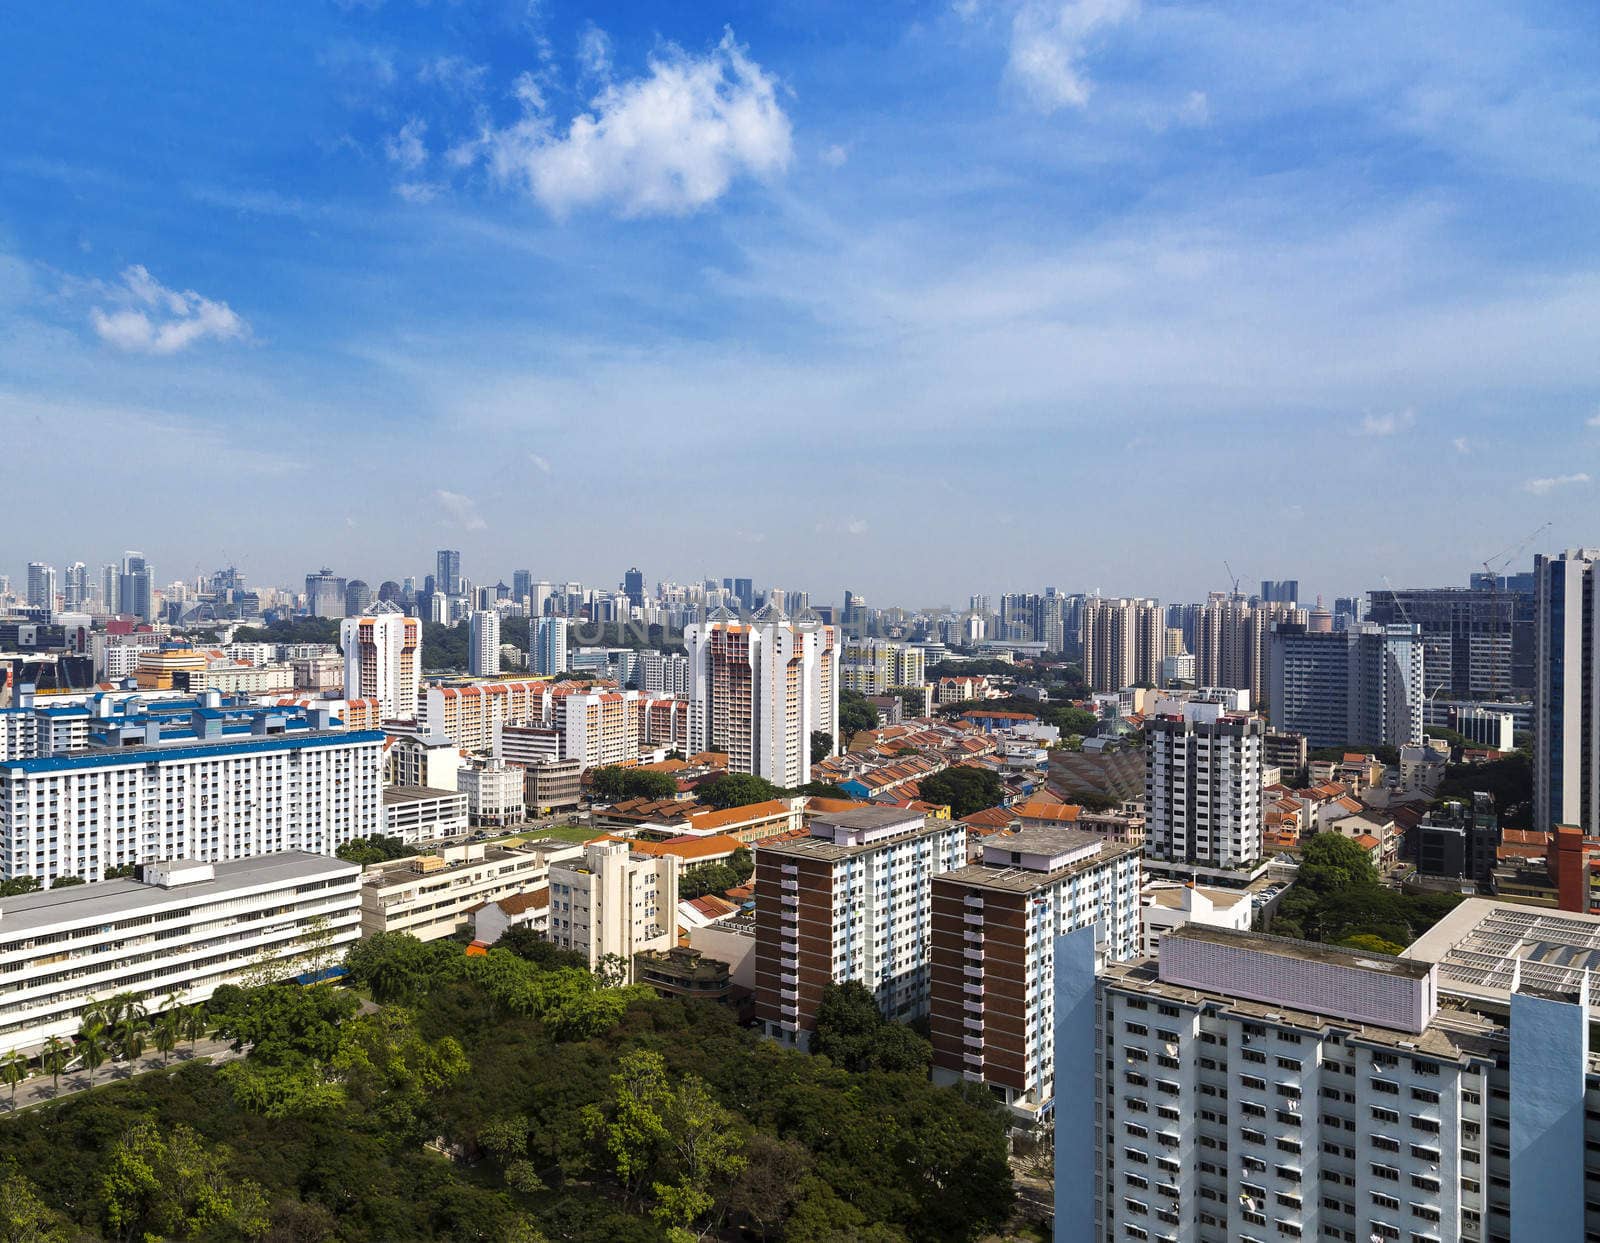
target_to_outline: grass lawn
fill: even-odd
[[[604,834],[604,829],[570,824],[543,829],[532,828],[514,834],[529,841],[544,838],[553,838],[563,841],[581,844]]]

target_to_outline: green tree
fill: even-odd
[[[424,943],[404,933],[379,933],[355,943],[348,952],[345,966],[354,982],[367,986],[377,1001],[407,1004],[418,1000],[443,981],[462,978],[467,967],[459,946],[447,941]]]
[[[959,819],[981,810],[999,805],[1005,794],[997,774],[991,770],[962,765],[943,770],[921,780],[919,786],[921,798],[931,803],[949,805],[952,816]]]
[[[608,801],[616,801],[640,797],[652,800],[672,799],[677,795],[677,783],[671,775],[660,771],[626,767],[618,765],[609,765],[594,769],[590,776],[592,791],[596,797]]]
[[[18,896],[40,890],[41,884],[38,878],[28,875],[24,875],[0,882],[0,897],[7,897]]]
[[[106,1062],[113,1042],[112,1033],[103,1019],[92,1009],[85,1014],[76,1037],[76,1052],[85,1069],[92,1073]]]
[[[10,1088],[11,1104],[14,1112],[16,1106],[15,1101],[17,1088],[29,1075],[30,1060],[19,1051],[13,1050],[0,1056],[0,1079]]]
[[[417,856],[418,851],[397,837],[385,835],[353,838],[337,847],[335,852],[337,857],[344,861],[357,863],[363,867],[400,858]]]
[[[1368,852],[1351,839],[1331,831],[1312,836],[1304,847],[1296,882],[1322,895],[1355,885],[1376,884],[1377,874]]]
[[[751,774],[729,772],[721,775],[696,787],[693,794],[696,800],[713,808],[724,809],[750,805],[780,798],[785,792],[765,779]]]
[[[1356,934],[1344,938],[1337,943],[1345,947],[1375,953],[1396,956],[1402,954],[1405,946],[1370,934]]]
[[[182,1016],[176,1009],[168,1009],[162,1012],[151,1028],[151,1044],[161,1053],[164,1066],[170,1064],[170,1056],[180,1040],[182,1028]]]
[[[810,758],[813,765],[820,763],[832,755],[834,748],[834,741],[832,735],[826,731],[813,731],[810,735]]]
[[[0,1243],[66,1243],[69,1238],[68,1224],[62,1216],[47,1205],[32,1182],[15,1169],[9,1169],[0,1180]]]
[[[72,1045],[58,1036],[51,1036],[43,1043],[39,1057],[41,1069],[52,1076],[52,1094],[59,1092],[59,1080],[72,1056]]]
[[[58,889],[66,887],[78,886],[86,884],[85,878],[79,876],[60,876],[51,881],[51,889]]]
[[[862,693],[842,688],[839,693],[838,730],[842,745],[846,750],[857,733],[877,728],[878,712]]]
[[[195,1003],[183,1008],[180,1020],[180,1028],[183,1038],[189,1041],[192,1053],[199,1039],[207,1035],[210,1026],[204,1005],[200,1003]]]
[[[840,786],[833,783],[813,780],[793,789],[793,794],[811,797],[817,797],[841,799],[848,799],[852,797]]]
[[[256,1183],[229,1176],[226,1155],[184,1124],[165,1129],[148,1119],[136,1122],[110,1150],[100,1185],[100,1204],[109,1236],[120,1240],[165,1239],[252,1239],[264,1235],[270,1225],[266,1195]]]
[[[825,984],[818,1008],[812,1050],[841,1066],[856,1073],[874,1070],[896,1073],[926,1074],[931,1062],[931,1046],[908,1028],[884,1020],[875,996],[859,981]]]

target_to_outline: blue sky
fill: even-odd
[[[654,578],[738,574],[836,599],[844,587],[912,605],[1046,585],[1186,599],[1225,584],[1224,556],[1245,580],[1289,576],[1330,595],[1395,582],[1452,582],[1548,520],[1541,548],[1600,542],[1600,16],[1593,3],[1161,3],[1109,0],[617,5],[371,0],[322,6],[34,5],[12,11],[0,49],[0,426],[9,449],[3,571],[32,559],[99,563],[141,546],[165,580],[233,560],[256,582],[293,582],[320,563],[371,580],[427,572],[435,546],[462,547],[468,575],[613,581],[633,562]]]

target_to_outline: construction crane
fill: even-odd
[[[1236,599],[1239,595],[1239,576],[1235,575],[1229,563],[1225,558],[1224,565],[1232,586],[1232,597]]]
[[[1495,565],[1508,565],[1535,539],[1554,524],[1547,521],[1513,546],[1481,563],[1487,579],[1487,587],[1492,592],[1498,591],[1498,576]]]

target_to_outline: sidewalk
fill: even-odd
[[[42,1104],[51,1103],[104,1084],[124,1082],[139,1075],[164,1069],[162,1057],[158,1054],[143,1056],[131,1063],[107,1062],[92,1073],[79,1068],[63,1073],[59,1080],[59,1089],[53,1088],[51,1076],[37,1073],[18,1085],[14,1100],[8,1087],[0,1086],[0,1118]],[[207,1038],[197,1042],[192,1051],[186,1041],[172,1052],[168,1068],[178,1068],[190,1061],[204,1059],[215,1065],[245,1056],[244,1052],[235,1052],[229,1043]]]

